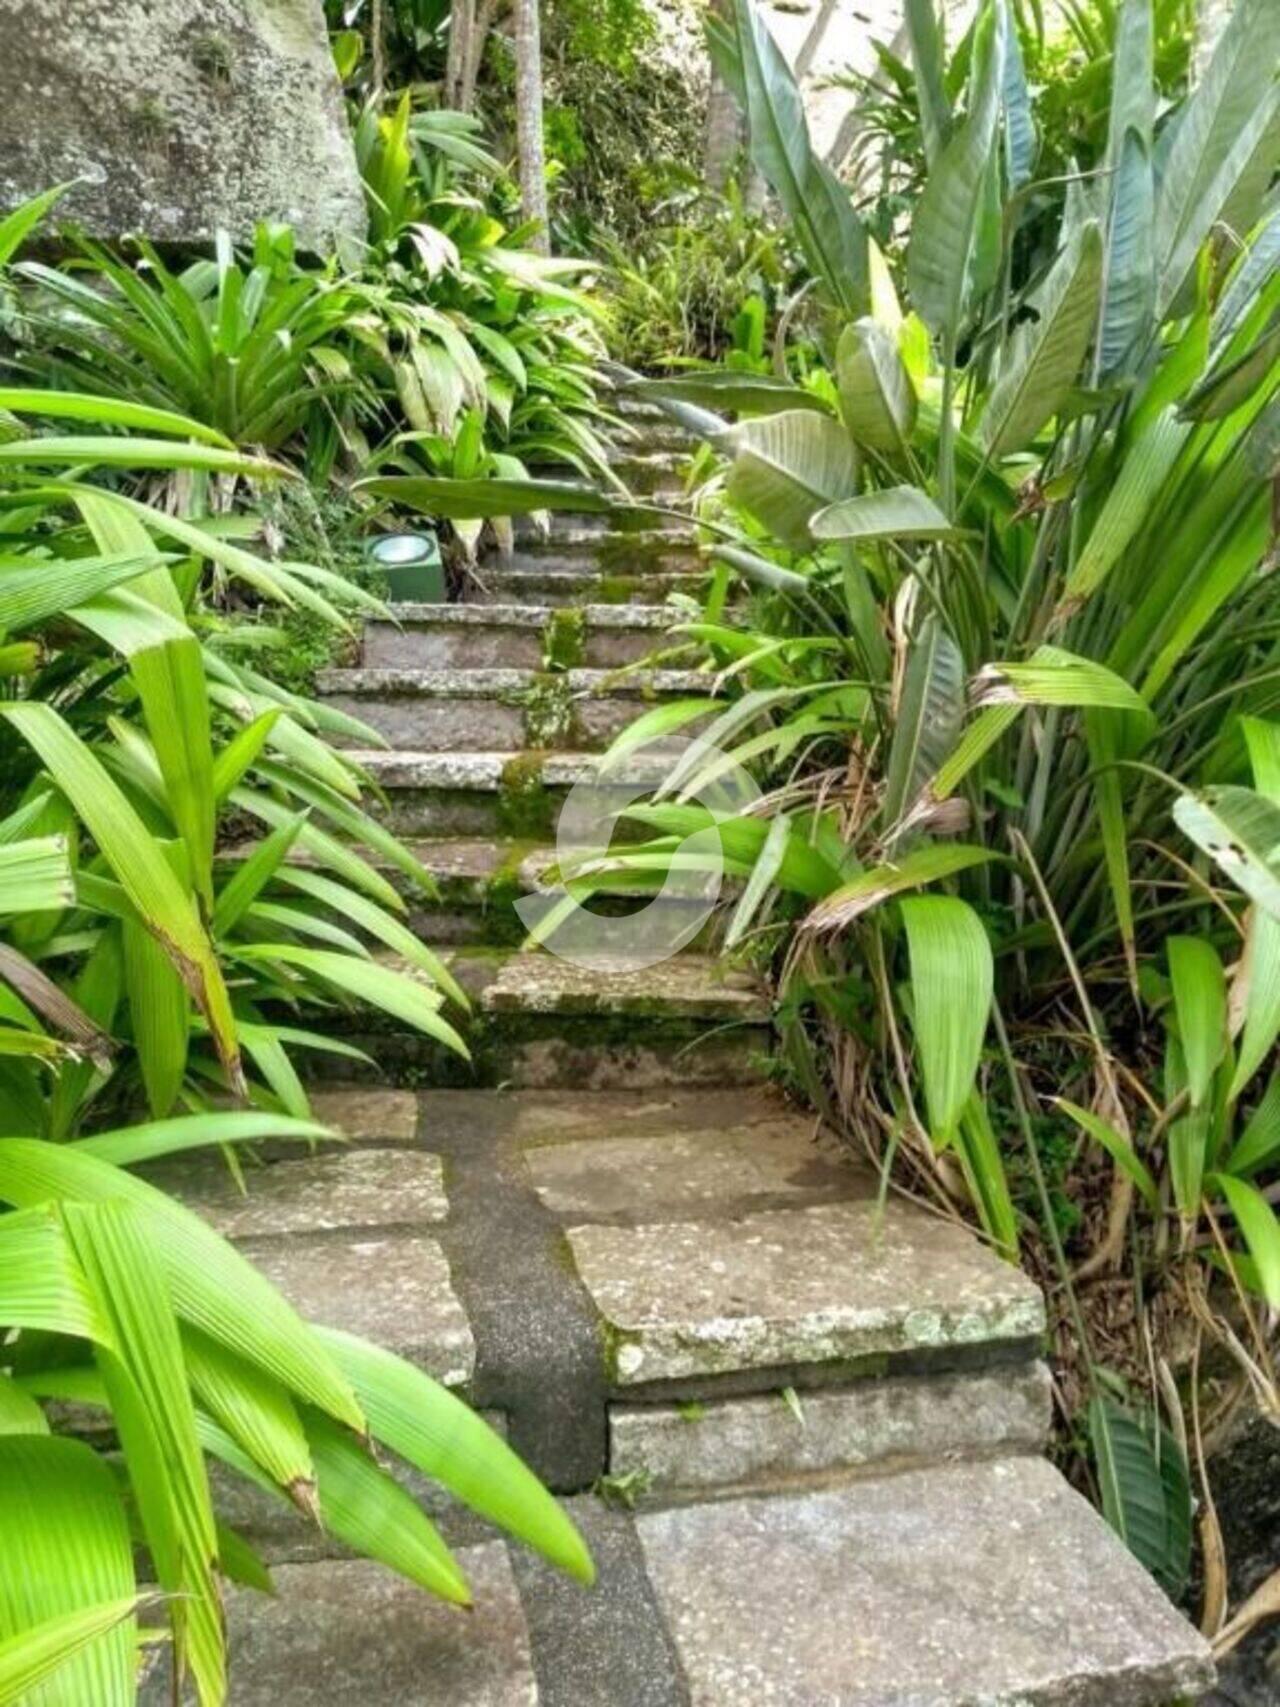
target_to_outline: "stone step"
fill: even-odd
[[[472,1056],[468,1062],[392,1016],[365,1009],[354,1012],[343,1030],[347,1040],[375,1058],[382,1074],[394,1082],[521,1087],[648,1088],[682,1082],[713,1084],[752,1080],[760,1075],[772,1038],[769,1000],[753,979],[724,969],[716,958],[690,952],[639,971],[602,957],[586,967],[543,952],[524,953],[488,948],[450,950],[448,966],[472,999],[473,1011],[462,1027]],[[590,933],[591,951],[600,955],[594,925]],[[334,1070],[345,1064],[331,1057]]]
[[[545,538],[532,536],[521,541],[509,556],[490,559],[487,565],[491,570],[545,568],[595,568],[603,573],[638,574],[651,570],[680,569],[698,564],[698,531],[691,526],[674,524],[668,529],[633,531],[570,529]],[[477,572],[483,580],[486,565]]]
[[[491,749],[496,742],[512,749],[600,750],[607,746],[655,701],[707,694],[710,679],[702,672],[630,669],[625,675],[589,668],[550,673],[528,669],[457,668],[366,668],[321,670],[317,678],[318,691],[335,708],[366,723],[396,748],[421,751],[437,749],[454,754]]]
[[[484,604],[535,603],[554,606],[590,605],[651,606],[678,592],[696,598],[707,579],[706,568],[696,565],[685,569],[606,573],[596,568],[539,566],[527,568],[504,567],[491,562],[485,566],[483,578],[472,595],[472,602]]]
[[[502,668],[591,667],[610,670],[643,658],[667,645],[664,634],[678,616],[663,605],[588,605],[575,612],[543,604],[399,604],[390,606],[393,621],[373,621],[365,624],[361,660],[366,668]]]
[[[629,1515],[583,1495],[566,1503],[596,1557],[598,1579],[590,1590],[567,1581],[522,1549],[491,1538],[462,1546],[456,1556],[472,1587],[475,1610],[465,1619],[373,1563],[341,1559],[276,1567],[274,1599],[233,1588],[227,1597],[233,1698],[238,1707],[355,1707],[896,1707],[1161,1707],[1195,1698],[1213,1682],[1209,1649],[1078,1494],[1045,1461],[1013,1458],[934,1467],[798,1493],[715,1501]],[[149,1707],[166,1702],[163,1654],[152,1651],[142,1700]]]
[[[458,838],[450,840],[412,840],[408,846],[437,883],[439,900],[426,899],[403,879],[395,867],[380,866],[385,876],[400,889],[406,901],[411,928],[435,944],[458,946],[519,946],[529,934],[530,924],[516,909],[527,896],[558,896],[562,891],[550,874],[559,854],[554,844],[481,838]],[[653,900],[653,887],[636,881],[593,896],[589,904],[597,943],[602,953],[622,953],[633,935],[630,916]],[[705,948],[717,941],[721,929],[719,913],[707,918],[704,900],[666,897],[664,906],[684,913],[693,932],[687,946]],[[729,899],[739,887],[726,879],[717,898]]]
[[[541,525],[528,515],[513,518],[514,539],[521,543],[531,540],[615,532],[630,533],[689,529],[692,521],[686,504],[677,504],[671,509],[657,509],[642,501],[632,509],[619,508],[604,512],[553,511]]]
[[[634,802],[644,785],[653,786],[665,775],[670,763],[645,763],[639,755],[628,761],[620,776],[601,777],[598,753],[503,750],[496,752],[389,751],[363,748],[349,753],[387,797],[383,817],[395,834],[416,837],[520,837],[540,841],[554,840],[558,816],[570,788],[599,780],[595,792],[601,814]]]
[[[690,462],[690,451],[687,445],[682,449],[654,449],[632,443],[613,458],[611,466],[633,495],[639,498],[677,499],[684,496],[685,478]]]

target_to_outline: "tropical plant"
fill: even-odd
[[[1196,88],[1156,133],[1155,22],[1149,0],[1127,0],[1118,13],[1104,170],[1070,181],[1051,260],[1020,284],[1010,263],[1034,188],[1033,107],[1003,0],[979,10],[961,103],[928,8],[911,8],[928,173],[911,215],[903,304],[879,252],[811,148],[795,83],[749,0],[712,41],[750,116],[751,146],[815,278],[812,324],[827,366],[801,384],[722,371],[638,384],[636,393],[699,425],[719,454],[701,501],[711,576],[705,602],[671,637],[708,675],[708,695],[650,711],[618,741],[614,761],[676,728],[700,726],[694,744],[636,818],[655,834],[578,883],[663,871],[691,833],[718,827],[728,872],[741,880],[727,939],[774,964],[790,1070],[887,1171],[974,1213],[996,1247],[1056,1262],[1077,1356],[1064,1392],[1092,1395],[1096,1462],[1108,1510],[1135,1540],[1144,1499],[1161,1512],[1157,1538],[1135,1544],[1168,1581],[1185,1574],[1185,1488],[1160,1490],[1160,1435],[1115,1398],[1142,1392],[1151,1360],[1140,1342],[1117,1373],[1095,1353],[1080,1289],[1132,1259],[1136,1294],[1192,1299],[1197,1322],[1214,1325],[1249,1383],[1280,1409],[1265,1312],[1280,1304],[1280,1227],[1266,1192],[1275,1099],[1257,1083],[1280,1026],[1273,985],[1275,809],[1237,800],[1248,748],[1269,753],[1277,694],[1271,491],[1280,443],[1280,222],[1273,191],[1280,96],[1267,46],[1280,24],[1275,0],[1243,0]],[[730,818],[695,803],[729,764],[753,768],[765,799]],[[1085,1214],[1073,1237],[1060,1212],[1063,1167],[1090,1182]],[[1249,904],[1213,880],[1208,859],[1224,864]]]
[[[236,450],[214,426],[147,404],[68,391],[5,388],[0,403],[17,425],[0,448],[0,674],[0,1204],[0,1697],[121,1704],[136,1699],[140,1618],[166,1618],[177,1692],[189,1676],[202,1704],[227,1698],[222,1580],[268,1589],[271,1578],[244,1539],[218,1523],[205,1462],[211,1457],[429,1591],[463,1604],[470,1594],[459,1566],[413,1499],[371,1454],[378,1442],[583,1581],[591,1561],[570,1523],[510,1450],[456,1398],[400,1359],[350,1336],[306,1324],[248,1262],[190,1211],[127,1169],[195,1148],[332,1137],[313,1117],[294,1057],[303,1048],[360,1056],[351,1045],[308,1028],[307,1018],[349,1005],[384,1010],[456,1050],[466,1049],[445,1008],[466,1006],[447,970],[400,921],[406,905],[387,872],[430,893],[430,877],[362,808],[363,774],[332,738],[373,739],[363,726],[275,686],[249,664],[261,625],[235,625],[205,602],[209,566],[260,600],[300,605],[336,624],[374,602],[331,571],[259,557],[220,519],[172,514],[136,495],[156,473],[260,484],[289,478],[283,466]],[[84,1440],[53,1433],[46,1401],[102,1408],[121,1448],[120,1473]],[[112,429],[66,434],[66,421]],[[142,1101],[151,1119],[124,1124]]]

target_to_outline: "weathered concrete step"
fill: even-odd
[[[400,887],[408,905],[410,924],[423,938],[437,944],[517,946],[529,935],[530,923],[516,907],[528,896],[558,896],[561,892],[549,875],[558,857],[554,844],[515,840],[461,838],[450,840],[413,840],[409,845],[417,860],[436,879],[440,900],[427,900],[404,882],[394,868],[383,867],[385,877]],[[653,888],[637,881],[594,896],[589,904],[601,953],[622,952],[633,933],[627,919],[653,898]],[[707,911],[704,902],[667,897],[664,906],[701,920]],[[691,940],[689,946],[704,946],[714,940],[720,923],[713,915]],[[724,894],[737,891],[726,882]]]
[[[492,749],[495,743],[518,749],[598,750],[606,746],[656,700],[707,694],[708,677],[693,671],[631,669],[624,674],[587,668],[550,673],[524,669],[456,668],[365,668],[321,670],[318,676],[318,691],[338,709],[362,720],[399,749],[462,752]]]
[[[679,498],[684,495],[685,475],[690,461],[690,447],[655,449],[636,443],[630,443],[613,458],[611,466],[630,491],[638,498],[652,497],[660,499]]]
[[[707,577],[705,568],[695,565],[682,570],[645,570],[641,572],[605,572],[597,568],[551,568],[547,567],[511,568],[488,564],[485,569],[483,583],[475,596],[475,603],[501,604],[531,602],[554,606],[577,605],[650,605],[680,591],[695,596]]]
[[[589,605],[572,612],[545,604],[392,604],[393,621],[367,622],[363,633],[362,663],[370,668],[543,668],[549,665],[611,669],[637,661],[663,646],[665,631],[675,619],[675,613],[663,605]]]
[[[234,1707],[538,1707],[539,1699],[525,1615],[505,1545],[498,1539],[462,1549],[456,1556],[471,1586],[475,1609],[466,1617],[373,1561],[339,1560],[279,1566],[273,1573],[277,1593],[273,1598],[242,1589],[230,1589],[226,1600]],[[148,1660],[141,1697],[144,1707],[164,1707],[171,1699],[164,1643]]]
[[[465,1031],[472,1058],[469,1063],[402,1023],[383,1014],[361,1009],[347,1025],[348,1040],[374,1056],[384,1077],[445,1085],[609,1088],[748,1081],[761,1074],[771,1038],[769,1001],[755,981],[723,970],[716,959],[691,953],[639,972],[602,963],[585,968],[543,953],[463,949],[451,952],[449,967],[474,1000],[474,1011]]]
[[[675,493],[661,498],[656,505],[648,498],[642,498],[631,508],[622,507],[603,512],[583,512],[555,511],[541,525],[526,515],[513,518],[513,536],[517,542],[603,533],[631,533],[687,529],[692,524],[688,506],[678,502],[666,508],[671,496],[680,497],[679,488]]]
[[[796,1494],[734,1499],[628,1514],[604,1511],[590,1495],[566,1503],[595,1554],[599,1576],[589,1592],[567,1582],[522,1550],[491,1540],[459,1548],[457,1557],[472,1587],[475,1611],[465,1619],[372,1562],[339,1559],[276,1567],[274,1599],[232,1589],[228,1607],[234,1701],[241,1707],[587,1707],[1053,1707],[1158,1707],[1195,1698],[1213,1681],[1209,1649],[1079,1495],[1045,1461],[1027,1457],[923,1469]],[[142,1697],[145,1707],[168,1701],[162,1650],[151,1655]]]
[[[675,524],[666,529],[634,531],[575,529],[547,537],[534,536],[523,539],[509,557],[490,560],[489,568],[523,569],[541,567],[596,568],[604,573],[637,574],[649,570],[685,568],[698,560],[698,533],[692,526]],[[486,576],[484,567],[479,572],[482,579]]]
[[[638,1516],[636,1527],[659,1605],[673,1636],[692,1707],[816,1707],[1108,1707],[1162,1707],[1205,1689],[1213,1677],[1208,1648],[1095,1513],[1046,1461],[1027,1457],[919,1469],[805,1494],[691,1505]]]
[[[637,756],[619,780],[601,776],[599,754],[576,752],[396,752],[364,748],[351,754],[387,796],[386,821],[398,835],[445,837],[525,837],[539,842],[553,839],[560,810],[570,787],[599,779],[597,793],[601,813],[630,804],[637,796],[637,783],[655,784],[669,768],[669,762],[646,764]]]

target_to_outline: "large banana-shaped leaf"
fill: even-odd
[[[949,896],[907,896],[899,903],[906,931],[910,958],[914,1034],[920,1062],[932,1138],[939,1147],[951,1141],[973,1088],[990,1010],[993,985],[993,959],[987,934],[977,914],[964,902]]]
[[[883,540],[926,541],[948,538],[955,532],[948,518],[926,494],[917,488],[903,485],[869,492],[837,502],[818,512],[811,520],[811,532],[816,539],[872,543]]]
[[[729,437],[736,454],[725,486],[730,497],[785,544],[801,551],[810,545],[809,522],[815,512],[857,491],[858,461],[848,433],[838,421],[809,412],[793,410],[738,425]]]
[[[1215,861],[1247,896],[1272,916],[1280,921],[1280,807],[1255,791],[1234,785],[1218,785],[1181,795],[1174,804],[1173,815],[1182,831]]]
[[[711,409],[763,415],[790,409],[811,409],[819,413],[829,413],[827,403],[788,380],[765,374],[756,374],[721,368],[710,368],[706,370],[694,370],[634,383],[627,388],[627,394],[643,401],[687,403]]]
[[[963,658],[955,642],[938,618],[931,616],[925,619],[911,649],[890,747],[883,804],[884,823],[892,827],[938,769],[956,742],[965,711],[965,672]]]
[[[606,513],[617,506],[618,499],[588,485],[537,479],[454,479],[426,476],[378,476],[358,482],[355,489],[435,517],[465,520],[512,516],[538,510],[568,510],[576,512]]]
[[[903,21],[906,28],[914,71],[926,161],[930,171],[935,167],[950,134],[952,119],[951,107],[946,88],[946,59],[942,25],[942,9],[932,0],[905,0]]]
[[[0,1439],[0,1701],[38,1703],[44,1707],[130,1707],[134,1700],[136,1628],[132,1615],[137,1595],[128,1522],[116,1481],[106,1463],[83,1442],[47,1436],[6,1435]]]
[[[900,455],[914,430],[917,402],[915,391],[893,335],[873,319],[865,316],[844,328],[836,348],[836,373],[842,417],[853,438],[861,447]]]
[[[989,452],[996,457],[1022,449],[1055,414],[1077,380],[1097,322],[1103,253],[1101,231],[1095,222],[1087,222],[1056,261],[1034,306],[1040,316],[1033,325],[1018,328],[982,417],[981,435]]]
[[[1276,42],[1280,39],[1280,3],[1276,0],[1239,0],[1232,10],[1209,65],[1179,114],[1159,178],[1156,213],[1157,309],[1162,316],[1175,302],[1200,248],[1244,179],[1254,183],[1260,197],[1274,168],[1276,110],[1280,94],[1275,81]],[[1257,214],[1257,206],[1236,219],[1247,230]]]
[[[969,112],[953,134],[930,174],[914,216],[907,260],[907,283],[914,308],[933,331],[950,344],[959,336],[984,197],[992,163],[1003,76],[1005,29],[1003,10],[987,4],[981,12],[975,35]]]
[[[749,0],[735,0],[737,82],[745,105],[751,157],[778,197],[808,261],[833,302],[848,315],[865,313],[869,305],[867,235],[853,208],[849,193],[812,147],[801,91],[788,63],[770,33],[759,8]]]
[[[1153,63],[1154,26],[1152,0],[1124,0],[1117,20],[1106,160],[1109,191],[1105,230],[1104,301],[1098,340],[1097,373],[1104,379],[1116,373],[1139,348],[1152,322],[1155,292],[1155,177],[1152,159],[1155,94]]]

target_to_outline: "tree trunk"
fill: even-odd
[[[474,22],[474,0],[452,0],[449,22],[449,31],[443,96],[445,107],[460,108],[468,61],[471,51]]]
[[[723,190],[731,173],[736,156],[745,139],[744,121],[733,93],[717,73],[713,62],[711,70],[704,135],[703,162],[703,175],[709,186],[718,191]],[[721,18],[727,18],[731,12],[730,0],[711,0],[711,11]]]
[[[543,97],[540,28],[538,0],[514,0],[518,173],[522,211],[525,219],[539,221],[539,229],[530,240],[530,247],[545,255],[550,250],[543,136]]]

